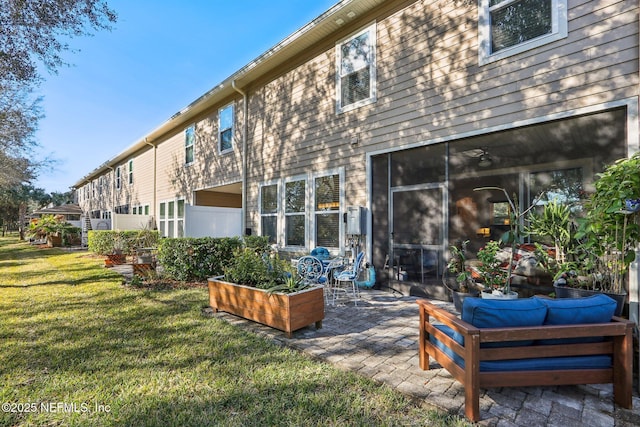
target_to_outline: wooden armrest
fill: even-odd
[[[480,330],[471,324],[462,320],[453,314],[425,300],[418,300],[417,302],[420,306],[421,310],[424,310],[425,314],[450,327],[456,331],[464,335],[475,334],[479,333]]]

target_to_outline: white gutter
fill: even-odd
[[[243,99],[243,124],[242,147],[242,163],[241,174],[242,192],[241,199],[242,197],[241,218],[241,232],[246,234],[246,212],[247,214],[246,206],[247,184],[247,159],[246,155],[247,151],[248,116],[248,96],[243,90],[237,87],[235,78],[231,83],[233,89],[242,95]]]

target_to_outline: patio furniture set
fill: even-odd
[[[305,283],[322,285],[324,287],[325,301],[326,305],[335,305],[340,293],[347,299],[353,301],[355,306],[357,306],[359,295],[359,287],[356,281],[363,264],[364,252],[359,252],[355,259],[352,263],[347,259],[342,257],[330,258],[329,252],[326,248],[320,247],[312,250],[310,254],[302,257],[295,261],[298,275]]]

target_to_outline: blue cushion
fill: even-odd
[[[544,324],[553,325],[564,325],[590,323],[607,323],[611,321],[617,306],[615,300],[603,294],[598,294],[587,297],[579,298],[561,298],[557,299],[539,298],[533,297],[541,302],[547,307],[547,313]]]
[[[606,368],[611,367],[612,363],[611,357],[606,355],[598,355],[594,356],[579,356],[540,358],[522,359],[515,359],[492,361],[484,361],[480,362],[480,372],[486,372],[511,371],[534,370],[534,371],[545,370],[584,369]],[[442,351],[457,364],[464,369],[464,359],[458,355],[440,341],[431,336],[429,338],[430,342]],[[462,335],[445,325],[433,325],[446,334],[457,342],[463,344],[464,340]]]
[[[603,294],[597,294],[588,297],[578,298],[562,298],[556,299],[538,298],[547,308],[547,315],[545,321],[545,325],[565,325],[599,323],[607,323],[611,321],[617,306],[616,301],[609,297]],[[555,339],[553,340],[539,340],[543,344],[561,344],[574,343],[597,342],[601,341],[605,338],[599,337],[589,337],[587,338]]]
[[[321,247],[316,247],[318,248],[314,248],[311,252],[311,255],[321,260],[326,260],[330,258],[330,254],[327,248]]]
[[[493,328],[527,326],[542,326],[545,319],[547,308],[537,299],[532,298],[508,300],[484,299],[480,298],[465,298],[462,309],[462,319],[476,327],[481,328]],[[516,346],[529,345],[533,344],[533,340],[517,341],[498,343],[484,343],[480,345],[484,348]]]
[[[481,328],[511,327],[526,326],[541,326],[546,318],[547,308],[538,298],[527,298],[511,300],[481,299],[483,298],[464,298],[461,319],[476,327]]]

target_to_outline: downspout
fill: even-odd
[[[246,208],[247,186],[246,178],[247,176],[247,155],[246,157],[247,147],[248,121],[248,98],[246,92],[236,86],[236,80],[232,80],[232,88],[243,96],[243,124],[242,147],[242,165],[241,169],[242,189],[241,226],[241,233],[246,234],[246,215],[247,213]]]
[[[157,145],[149,142],[146,136],[144,139],[145,144],[153,147],[153,193],[152,210],[151,210],[153,218],[154,224],[156,221],[156,213],[157,189]],[[157,228],[157,223],[155,225]]]
[[[110,205],[109,210],[110,210],[112,214],[115,206],[115,191],[116,189],[115,184],[116,186],[115,179],[115,170],[112,166],[107,166],[108,169],[110,169],[112,175],[112,179],[110,179],[110,180],[112,184],[112,188],[110,192],[111,198],[109,205]]]

